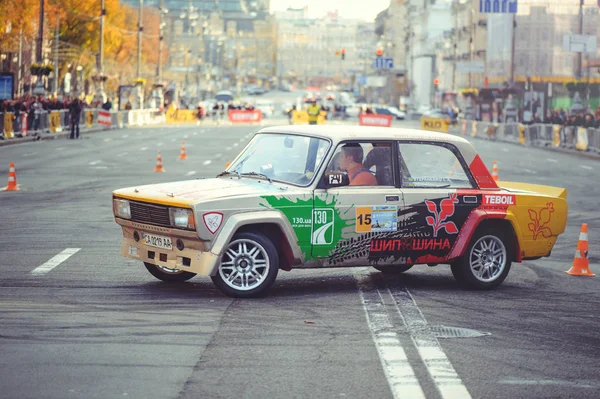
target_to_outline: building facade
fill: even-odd
[[[277,27],[277,76],[282,80],[309,85],[319,85],[326,82],[332,82],[340,84],[349,84],[353,78],[360,64],[357,49],[357,32],[360,22],[353,20],[344,20],[339,18],[336,12],[329,13],[323,18],[313,19],[306,17],[307,8],[299,8],[276,13]],[[341,52],[345,52],[344,58]]]

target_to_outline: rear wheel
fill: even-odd
[[[388,274],[398,274],[403,273],[407,271],[413,267],[413,265],[383,265],[379,266],[373,266],[374,268],[383,273]]]
[[[456,280],[462,285],[469,288],[483,290],[496,288],[504,281],[510,271],[511,263],[511,249],[506,233],[497,229],[487,229],[478,230],[473,237],[464,255],[455,263],[451,265],[452,272]]]
[[[244,232],[235,235],[227,247],[221,259],[216,275],[211,277],[215,285],[225,294],[229,296],[243,298],[261,296],[271,287],[277,276],[279,268],[279,260],[276,248],[270,239],[259,233]]]
[[[147,262],[143,262],[146,268],[153,276],[162,281],[167,282],[184,282],[192,278],[197,274],[188,272],[176,269],[166,268],[168,267],[158,266]]]

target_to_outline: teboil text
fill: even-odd
[[[448,238],[432,238],[422,239],[416,238],[414,239],[392,239],[372,240],[370,244],[370,252],[386,252],[411,251],[441,250],[452,248]]]
[[[505,194],[501,194],[503,195],[484,195],[484,197],[483,201],[484,205],[516,205],[516,199],[515,195]]]

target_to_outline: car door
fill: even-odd
[[[372,237],[383,236],[387,233],[396,231],[398,214],[403,207],[402,193],[395,183],[394,169],[393,142],[354,141],[341,143],[335,151],[324,173],[344,172],[348,174],[351,185],[340,187],[318,187],[314,193],[314,200],[312,240],[312,256],[328,266],[340,266],[364,264],[368,261]],[[343,163],[348,157],[344,155],[348,146],[354,146],[353,156],[361,158],[362,162]],[[373,180],[370,175],[376,179],[373,186]],[[366,185],[358,183],[371,183]],[[356,163],[360,164],[357,169]]]
[[[469,170],[458,150],[453,145],[437,142],[398,142],[398,158],[400,185],[404,200],[404,207],[399,216],[399,230],[404,236],[401,246],[404,250],[403,254],[407,259],[407,263],[436,263],[444,261],[459,237],[459,233],[472,210],[479,206],[481,199]],[[385,248],[386,242],[373,244],[374,248]]]

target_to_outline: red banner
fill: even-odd
[[[360,114],[359,119],[359,125],[364,126],[372,126],[387,127],[391,127],[392,121],[392,115],[374,114]]]
[[[262,121],[262,112],[259,110],[230,110],[228,113],[229,120],[233,123],[254,123]]]
[[[108,111],[103,110],[99,110],[98,113],[98,123],[102,125],[109,126],[112,124],[110,112]]]

